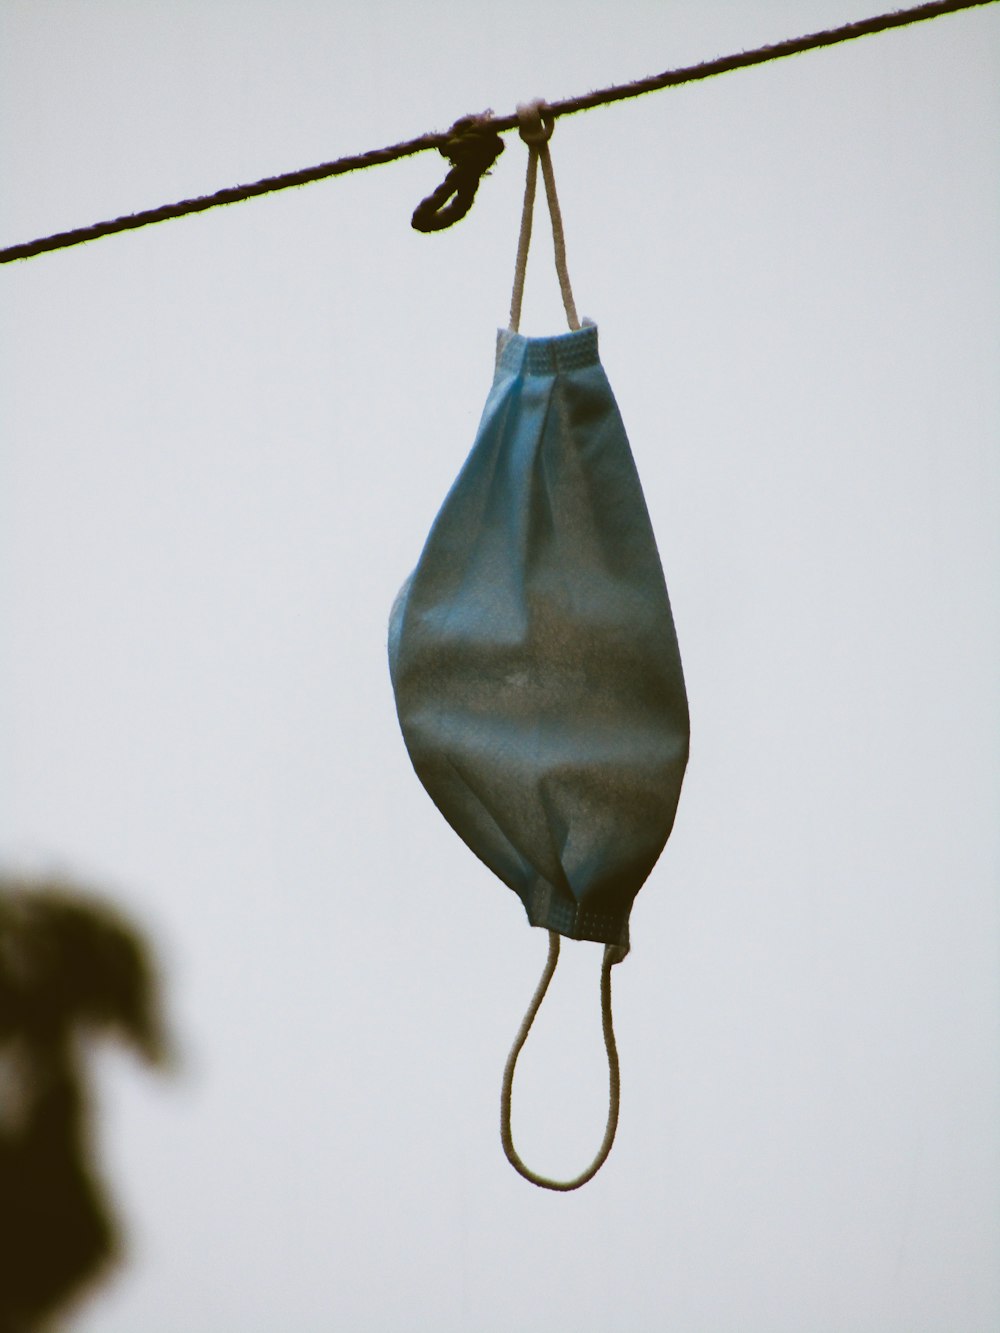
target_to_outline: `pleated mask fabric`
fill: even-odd
[[[571,938],[600,941],[627,952],[631,906],[671,832],[688,755],[689,719],[683,676],[668,594],[645,501],[620,414],[599,357],[597,327],[587,324],[575,331],[552,337],[529,337],[503,329],[498,335],[495,377],[471,452],[436,517],[417,566],[392,607],[389,640],[390,668],[400,726],[415,771],[438,808],[466,844],[521,899],[530,923]]]

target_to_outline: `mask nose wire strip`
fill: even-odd
[[[604,1137],[597,1154],[591,1163],[581,1174],[567,1181],[557,1181],[534,1172],[522,1161],[513,1144],[511,1129],[511,1111],[512,1087],[516,1063],[555,971],[559,955],[559,935],[550,930],[548,957],[543,972],[514,1041],[504,1070],[501,1094],[501,1141],[508,1160],[520,1175],[537,1186],[556,1191],[572,1191],[582,1186],[595,1176],[607,1159],[614,1141],[619,1116],[620,1080],[619,1062],[613,1029],[611,1001],[611,969],[618,952],[613,946],[605,945],[600,984],[602,1024],[609,1071],[609,1109]]]
[[[509,328],[516,333],[519,329],[526,269],[531,236],[538,163],[540,159],[552,229],[555,264],[569,329],[576,332],[580,327],[567,267],[564,230],[548,143],[554,127],[554,117],[548,112],[544,101],[538,100],[517,108],[521,137],[528,147],[529,156],[512,295]]]

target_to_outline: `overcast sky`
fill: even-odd
[[[517,900],[453,835],[414,777],[397,726],[384,649],[388,610],[474,437],[508,303],[526,156],[516,134],[456,229],[418,236],[408,217],[447,169],[436,153],[0,269],[0,617],[0,858],[7,867],[69,874],[117,898],[155,939],[183,1067],[167,1080],[104,1051],[94,1063],[103,1162],[129,1235],[129,1262],[77,1313],[73,1333],[469,1333],[992,1333],[1000,1319],[1000,706],[1000,431],[1000,7],[994,6],[560,120],[552,143],[577,306],[599,324],[603,360],[629,432],[671,592],[692,711],[692,757],[671,842],[635,904],[631,956],[613,973],[623,1084],[619,1140],[599,1177],[569,1196],[537,1191],[512,1173],[498,1143],[498,1095],[505,1054],[546,953]],[[0,7],[0,245],[446,128],[463,113],[564,96],[866,16],[869,0],[509,0],[507,4],[1,0]],[[589,1162],[604,1127],[606,1081],[597,1004],[598,945],[570,944],[517,1076],[514,1133],[528,1163],[558,1176]],[[542,226],[529,265],[523,332],[557,333],[565,324]]]

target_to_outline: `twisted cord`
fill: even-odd
[[[526,1166],[514,1147],[511,1128],[512,1087],[516,1063],[555,971],[559,955],[559,935],[550,930],[548,956],[543,972],[514,1041],[504,1070],[501,1094],[501,1139],[505,1154],[511,1164],[520,1175],[537,1186],[564,1193],[579,1188],[595,1176],[608,1157],[616,1135],[620,1100],[620,1072],[612,1018],[610,973],[612,967],[622,956],[621,948],[605,945],[600,984],[602,1025],[609,1070],[609,1108],[604,1137],[596,1156],[584,1171],[567,1181],[558,1181],[539,1174]]]
[[[375,149],[307,168],[216,191],[209,195],[193,198],[44,237],[0,250],[0,263],[7,263],[175,218],[386,163],[432,149],[443,149],[451,137],[452,131],[428,133],[381,149]],[[998,0],[935,0],[909,9],[895,11],[815,33],[658,74],[623,85],[614,85],[584,95],[549,104],[548,110],[556,118],[747,67],[993,3]],[[518,128],[517,113],[490,119],[491,130],[497,134]]]
[[[549,110],[556,116],[572,114],[663,89],[703,79],[920,22],[991,3],[996,0],[935,0],[909,9],[898,10],[810,34],[666,72],[622,85],[615,85],[584,95],[549,104]],[[494,128],[500,131],[515,127],[518,119],[514,116],[494,121]]]
[[[111,234],[141,228],[152,224],[230,204],[357,170],[392,162],[417,153],[440,147],[447,141],[447,134],[431,133],[384,148],[371,150],[313,167],[261,179],[250,184],[224,188],[212,194],[184,200],[67,231],[0,250],[0,264],[27,258],[49,251],[74,246]]]

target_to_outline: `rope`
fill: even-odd
[[[444,150],[452,133],[433,132],[380,149],[371,150],[320,165],[267,178],[245,185],[225,188],[209,195],[185,200],[0,249],[0,264],[28,258],[45,252],[74,246],[100,237],[207,210],[354,171],[383,164],[432,149]],[[747,67],[988,4],[998,0],[937,0],[905,10],[896,11],[774,44],[666,72],[623,85],[614,85],[585,95],[550,104],[547,111],[556,118]],[[518,127],[517,114],[490,119],[491,131],[498,134]]]
[[[666,88],[703,79],[901,27],[994,2],[994,0],[936,0],[907,9],[893,11],[829,29],[670,71],[626,84],[614,86],[552,104],[550,108],[556,116],[576,113]],[[515,127],[501,119],[494,124],[498,131]]]
[[[615,1138],[619,1114],[620,1092],[620,1074],[617,1050],[613,1031],[610,975],[613,964],[622,955],[615,946],[605,945],[600,984],[602,1024],[609,1071],[609,1111],[603,1140],[595,1158],[581,1174],[567,1181],[557,1181],[537,1173],[526,1166],[513,1145],[511,1126],[512,1087],[516,1063],[555,971],[559,955],[559,935],[550,930],[548,956],[543,972],[514,1041],[504,1070],[501,1094],[501,1141],[507,1158],[520,1175],[538,1187],[565,1192],[577,1189],[594,1177],[608,1157]]]
[[[527,261],[530,244],[538,162],[541,163],[553,235],[555,262],[562,298],[570,330],[578,330],[580,325],[571,288],[566,260],[564,231],[548,144],[555,123],[541,99],[519,106],[520,136],[530,149],[511,303],[510,329],[516,333],[519,328]]]

